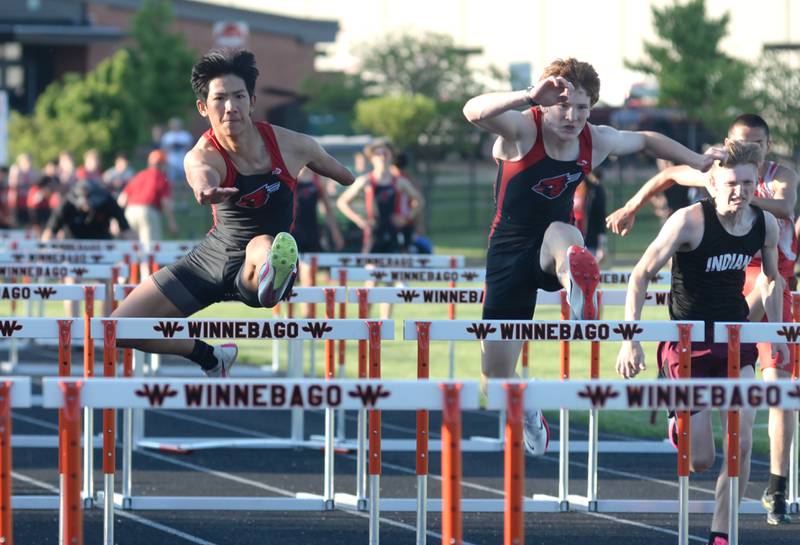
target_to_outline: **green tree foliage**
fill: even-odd
[[[38,99],[33,114],[27,117],[13,112],[10,123],[10,149],[13,156],[24,151],[29,152],[39,164],[56,158],[60,150],[67,150],[78,156],[88,149],[96,148],[108,157],[118,150],[132,150],[139,140],[141,128],[139,106],[127,90],[133,77],[129,52],[120,49],[116,54],[100,63],[95,70],[83,77],[76,74],[67,74],[63,81],[52,83]]]
[[[38,164],[54,159],[62,149],[78,157],[89,148],[97,148],[108,162],[117,152],[131,152],[148,137],[150,127],[154,122],[162,123],[171,116],[182,115],[193,101],[189,81],[193,55],[184,43],[182,35],[169,33],[172,17],[170,3],[163,0],[146,0],[131,22],[131,32],[134,42],[103,61],[92,71],[84,75],[67,74],[62,81],[53,82],[40,96],[32,114],[26,117],[12,112],[10,124],[10,149],[12,156],[24,151],[31,153]]]
[[[766,51],[757,64],[758,68],[753,74],[751,81],[756,97],[757,111],[761,113],[770,126],[771,139],[781,146],[786,146],[797,161],[800,150],[800,95],[798,91],[800,87],[800,72],[789,61],[786,54]]]
[[[163,124],[171,117],[185,115],[189,106],[195,102],[189,82],[195,54],[186,44],[183,34],[170,30],[174,20],[171,4],[168,0],[145,0],[142,6],[133,19],[130,28],[130,33],[134,43],[128,48],[131,58],[135,77],[130,92],[136,95],[136,99],[142,106],[143,124],[148,127],[154,124]]]
[[[370,83],[359,74],[348,74],[340,72],[331,73],[317,73],[306,79],[301,85],[302,90],[308,97],[308,101],[305,105],[305,109],[311,118],[312,124],[322,134],[353,134],[355,122],[355,107],[357,102],[367,96]]]
[[[431,120],[436,113],[436,104],[434,100],[420,94],[411,95],[407,94],[397,94],[361,100],[356,105],[356,119],[358,124],[371,133],[388,137],[398,148],[403,149],[416,145],[421,134],[425,132],[430,125]]]
[[[492,69],[482,72],[470,67],[468,61],[471,51],[458,47],[450,35],[427,32],[419,35],[410,33],[391,34],[361,49],[361,66],[365,79],[372,82],[371,91],[379,95],[399,94],[422,95],[434,101],[435,109],[425,130],[423,146],[417,146],[416,153],[438,156],[447,151],[466,151],[472,147],[470,135],[474,134],[470,126],[464,122],[461,110],[467,99],[485,91],[485,85],[481,82],[499,78],[499,71]]]
[[[656,7],[652,8],[654,28],[660,39],[659,43],[645,42],[646,61],[625,63],[629,68],[655,76],[659,85],[659,101],[661,105],[680,108],[689,116],[690,120],[703,122],[707,127],[722,136],[731,116],[748,107],[750,101],[745,95],[747,75],[750,68],[746,62],[728,56],[719,49],[720,42],[726,36],[730,18],[728,12],[716,19],[709,18],[706,13],[704,0],[690,0],[683,4],[675,2],[660,9]]]

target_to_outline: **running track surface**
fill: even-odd
[[[220,449],[199,451],[183,455],[144,450],[134,452],[133,494],[137,495],[264,496],[293,496],[295,492],[322,493],[322,451],[311,449]],[[368,514],[341,510],[330,512],[246,512],[225,510],[225,500],[221,498],[219,511],[117,511],[115,540],[118,545],[187,545],[313,544],[348,545],[368,542]],[[677,543],[677,515],[608,514],[576,512],[525,514],[525,544],[576,545],[601,543],[662,545]],[[155,410],[146,412],[147,435],[200,437],[215,436],[243,437],[288,436],[289,413],[268,411],[171,411]],[[675,455],[601,454],[599,458],[599,493],[601,498],[644,498],[675,500],[678,494]],[[58,481],[56,449],[15,448],[13,454],[14,494],[55,494]],[[491,453],[463,453],[463,498],[503,498],[503,453]],[[382,497],[416,497],[414,453],[383,453]],[[17,544],[58,544],[58,519],[56,511],[19,511],[14,512],[14,536]],[[764,514],[740,516],[740,542],[753,545],[797,542],[800,522],[780,527],[767,526]],[[463,542],[478,545],[503,543],[503,513],[463,513]],[[526,459],[526,493],[557,495],[558,453]],[[413,543],[415,538],[415,514],[381,511],[381,542],[388,544]],[[55,411],[32,409],[14,411],[14,434],[55,434]],[[414,438],[415,420],[413,413],[384,413],[383,437]],[[464,412],[463,435],[497,435],[497,417],[491,412]],[[335,461],[336,491],[352,493],[355,489],[355,453],[338,453]],[[714,470],[691,477],[691,499],[712,499],[720,456]],[[584,495],[586,488],[586,454],[571,454],[570,492]],[[85,510],[85,544],[102,544],[102,511],[97,508]],[[759,499],[768,475],[767,460],[755,459],[746,499]],[[706,543],[711,515],[690,515],[690,543]],[[429,498],[440,498],[438,453],[431,453]],[[441,543],[439,513],[428,513],[428,543]],[[323,432],[323,414],[305,413],[306,434]],[[431,437],[438,437],[440,415],[431,413]],[[95,489],[102,489],[102,474],[96,449]],[[355,433],[355,412],[347,416],[348,436]],[[586,432],[573,424],[572,437],[577,440],[586,439]],[[555,438],[559,432],[556,421],[550,425]],[[118,469],[122,457],[118,449]]]

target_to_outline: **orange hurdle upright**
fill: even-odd
[[[690,411],[677,411],[678,446],[678,462],[677,466],[679,483],[679,545],[688,545],[689,541],[688,534],[688,505],[690,462]],[[691,378],[691,324],[678,324],[679,334],[679,378],[686,379]]]
[[[1,382],[0,387],[0,542],[4,545],[13,545],[12,496],[12,476],[11,472],[12,464],[12,458],[11,439],[12,435],[11,404],[11,382]]]
[[[729,410],[727,417],[727,439],[728,443],[727,456],[727,468],[729,480],[729,498],[730,504],[728,534],[729,545],[737,545],[738,539],[739,491],[740,461],[740,410]],[[728,379],[740,379],[740,334],[741,324],[728,324],[727,328],[728,338]]]
[[[462,475],[461,452],[460,444],[461,436],[460,384],[447,384],[442,386],[444,399],[441,442],[442,488],[442,545],[462,545],[461,485]]]

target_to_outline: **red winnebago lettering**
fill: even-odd
[[[610,337],[610,329],[608,324],[582,324],[548,323],[500,323],[499,326],[502,339],[507,340],[604,340]]]
[[[341,387],[337,385],[313,385],[303,386],[299,385],[287,386],[280,384],[236,384],[230,385],[208,384],[186,384],[184,387],[187,407],[239,407],[243,408],[272,407],[299,408],[310,408],[323,406],[336,407],[340,405],[342,400],[342,394]]]
[[[390,271],[390,276],[392,281],[443,282],[456,282],[460,280],[465,280],[466,276],[463,277],[458,271],[438,270],[421,270],[417,271]]]
[[[31,296],[31,289],[28,287],[15,287],[8,288],[10,287],[4,287],[0,292],[0,298],[5,299],[29,299]]]
[[[187,325],[190,338],[273,338],[277,339],[290,338],[297,338],[299,334],[299,325],[295,322],[267,322],[237,321],[211,322],[189,321]]]
[[[23,276],[60,278],[69,276],[69,271],[68,267],[62,266],[34,265],[14,265],[10,266],[0,266],[0,276]]]
[[[656,386],[648,386],[626,385],[628,407],[633,408],[663,409],[670,408],[692,408],[696,410],[710,408],[725,407],[742,408],[751,407],[755,408],[780,406],[782,394],[779,386],[763,384],[753,385],[746,387],[734,386],[729,390],[723,385],[693,385],[687,386],[667,384]]]
[[[424,303],[481,303],[483,299],[483,290],[461,290],[457,291],[444,289],[427,289],[421,290]]]

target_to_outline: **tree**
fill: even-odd
[[[184,114],[193,101],[189,81],[193,55],[184,44],[182,35],[168,32],[172,17],[170,2],[162,0],[147,0],[132,20],[131,31],[134,42],[131,46],[121,49],[85,75],[71,73],[48,86],[38,99],[31,116],[23,116],[13,112],[10,123],[10,150],[12,155],[25,151],[30,153],[38,163],[54,159],[62,149],[80,157],[87,149],[96,147],[107,161],[120,152],[130,153],[147,138],[152,123],[161,123],[172,116]]]
[[[629,68],[655,76],[659,85],[659,104],[682,109],[690,120],[690,129],[689,147],[697,148],[694,138],[695,122],[700,121],[713,131],[722,135],[732,115],[746,108],[751,103],[745,92],[747,76],[750,67],[743,61],[731,57],[720,51],[719,44],[726,35],[730,18],[728,12],[717,19],[707,18],[704,0],[690,0],[684,4],[673,3],[661,9],[653,6],[652,11],[656,33],[660,39],[660,43],[646,42],[644,46],[647,60],[625,63]]]
[[[130,28],[130,34],[133,39],[133,44],[127,48],[131,57],[134,76],[133,86],[129,92],[136,94],[136,99],[142,106],[143,124],[148,127],[154,124],[163,123],[171,117],[184,117],[189,106],[195,102],[189,82],[191,70],[196,54],[186,45],[184,34],[170,31],[174,18],[170,0],[145,0],[142,6],[133,18]]]
[[[499,70],[492,68],[482,72],[469,67],[468,57],[475,52],[458,46],[450,35],[427,32],[419,35],[410,33],[391,34],[361,48],[361,66],[364,78],[372,83],[370,91],[379,95],[403,94],[424,96],[433,99],[436,107],[435,118],[428,131],[429,138],[424,147],[416,146],[416,152],[437,157],[448,151],[466,151],[472,149],[471,128],[463,119],[461,111],[464,103],[471,97],[484,92],[486,86],[481,82],[499,79]]]
[[[128,91],[133,77],[129,52],[120,50],[110,58],[103,61],[91,72],[84,77],[74,74],[67,74],[63,81],[52,83],[38,99],[32,115],[27,117],[12,112],[10,124],[10,149],[13,156],[24,151],[32,154],[34,160],[40,163],[56,158],[61,149],[79,156],[89,148],[97,148],[108,160],[115,152],[132,150],[140,140],[142,130],[139,107],[134,98]]]
[[[305,79],[301,85],[302,90],[309,98],[304,107],[312,121],[311,125],[319,132],[325,134],[353,134],[356,119],[355,108],[357,102],[367,97],[370,84],[359,74],[348,74],[340,72],[332,73],[317,73]]]
[[[757,111],[761,113],[770,126],[771,139],[787,147],[789,151],[797,162],[800,149],[800,96],[797,91],[800,86],[800,72],[790,64],[779,52],[767,51],[762,56],[753,75],[751,82],[756,97]]]
[[[429,129],[436,115],[436,104],[434,100],[420,94],[411,95],[405,94],[399,94],[360,100],[356,105],[356,122],[370,132],[388,137],[400,150],[416,146],[421,136]]]

